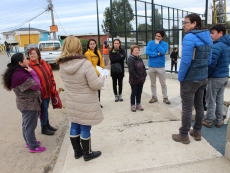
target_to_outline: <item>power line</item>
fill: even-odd
[[[24,19],[23,22],[25,19],[26,16],[27,18],[28,14],[29,13],[25,13],[21,15],[20,14],[14,19],[12,20],[8,20],[8,22],[1,21],[1,23],[7,24],[17,22],[22,21],[21,19]],[[33,12],[40,10],[41,8],[40,7],[38,8],[33,10]],[[44,9],[43,10],[44,12]]]
[[[41,28],[43,26],[47,19],[49,15],[49,12],[45,12],[47,13],[46,17],[44,17],[43,22],[42,24],[37,27],[37,28]]]
[[[37,6],[41,7],[46,5],[47,7],[47,4],[44,4],[40,5],[42,4],[38,1],[35,1],[37,2],[31,4],[30,2],[28,5],[28,3],[25,5],[19,8],[17,8],[17,10],[8,11],[7,11],[6,15],[5,12],[3,17],[0,17],[0,20],[1,18],[7,20],[11,17],[18,17],[22,14],[24,14],[23,10],[24,11],[28,12],[26,13],[30,13],[35,10],[33,9],[39,7]],[[1,20],[1,23],[3,21],[5,20]]]
[[[67,35],[67,34],[64,29],[61,23],[62,22],[60,22],[55,9],[53,8],[57,18],[62,28],[66,35]]]
[[[46,10],[36,16],[32,18],[27,21],[25,21],[25,22],[20,24],[13,27],[8,28],[5,30],[9,31],[14,30],[19,28],[27,23],[28,23],[38,17],[44,13],[48,11],[48,9],[46,9]]]

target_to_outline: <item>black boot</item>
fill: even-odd
[[[55,132],[48,129],[47,126],[48,125],[41,125],[41,133],[47,135],[54,135]]]
[[[72,144],[72,146],[74,150],[75,155],[75,159],[79,159],[83,154],[83,151],[80,144],[80,135],[76,136],[78,137],[70,137],[70,140]]]
[[[57,129],[53,127],[49,124],[49,120],[47,120],[47,128],[52,131],[56,131]]]
[[[81,142],[83,150],[83,156],[85,161],[88,161],[96,158],[100,156],[101,154],[101,152],[99,151],[91,151],[91,137],[88,139],[82,139],[81,137]]]

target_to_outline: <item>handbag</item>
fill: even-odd
[[[53,109],[61,109],[62,108],[62,104],[57,90],[56,89],[56,84],[55,86],[54,84],[51,98]]]
[[[122,69],[120,63],[113,63],[115,64],[111,64],[111,72],[116,75],[117,74],[118,74],[122,73]]]

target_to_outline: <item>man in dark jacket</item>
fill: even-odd
[[[226,86],[228,82],[229,71],[230,55],[230,35],[226,34],[226,29],[224,25],[220,24],[215,24],[217,25],[212,26],[211,31],[210,29],[212,39],[214,43],[213,47],[212,48],[212,60],[208,67],[208,73],[209,77],[208,82],[206,94],[206,102],[207,112],[205,116],[205,118],[203,122],[203,125],[209,128],[213,127],[212,126],[213,116],[215,113],[216,117],[216,124],[215,126],[219,128],[223,125],[223,109],[224,91]]]
[[[176,48],[174,48],[174,50],[171,54],[170,56],[171,60],[171,74],[172,72],[174,64],[175,66],[175,74],[177,71],[177,63],[178,53],[178,49]]]
[[[6,48],[7,56],[9,57],[10,56],[11,58],[10,49],[9,45],[7,45]]]

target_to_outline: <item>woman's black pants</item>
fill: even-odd
[[[122,94],[123,81],[123,77],[119,77],[119,75],[115,76],[112,76],[113,86],[114,95],[118,95],[117,92],[117,84],[118,82],[119,90],[119,95]]]

